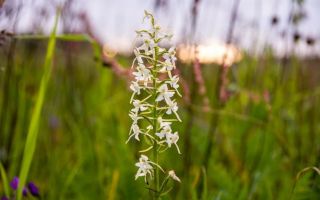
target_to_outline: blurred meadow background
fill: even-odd
[[[134,164],[138,158],[139,144],[132,143],[126,144],[131,123],[128,113],[131,108],[129,84],[132,78],[130,69],[133,59],[133,47],[139,43],[135,38],[135,30],[141,28],[144,9],[152,12],[162,28],[174,35],[171,43],[161,44],[168,47],[174,44],[177,48],[177,72],[180,76],[180,90],[183,95],[178,102],[183,123],[174,125],[180,136],[179,144],[182,156],[171,149],[160,158],[163,165],[174,169],[181,180],[181,184],[174,184],[173,191],[161,199],[260,200],[286,200],[295,199],[320,200],[320,94],[320,35],[319,14],[320,4],[319,0],[226,0],[160,0],[140,1],[136,0],[104,1],[61,0],[57,1],[33,0],[1,0],[0,5],[0,156],[1,165],[0,197],[8,193],[8,182],[17,175],[23,183],[33,181],[39,188],[41,199],[55,200],[60,199],[150,199],[142,179],[134,180],[136,169]],[[25,199],[34,199],[30,195]]]

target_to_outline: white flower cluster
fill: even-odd
[[[178,84],[179,78],[177,75],[173,75],[173,70],[176,68],[175,63],[176,59],[175,55],[176,53],[174,48],[167,49],[159,46],[159,42],[171,37],[160,32],[160,27],[155,24],[153,16],[146,12],[144,17],[149,19],[152,25],[151,29],[147,30],[141,30],[137,31],[138,37],[144,42],[141,46],[134,49],[135,58],[132,66],[137,65],[133,73],[134,79],[129,87],[133,92],[130,102],[133,106],[129,114],[133,122],[130,129],[128,141],[133,138],[138,141],[144,138],[149,147],[141,152],[146,152],[152,149],[160,153],[174,145],[180,155],[179,148],[177,144],[179,137],[178,132],[174,132],[171,127],[173,122],[181,120],[177,112],[178,108],[177,102],[174,98],[176,94],[181,96],[178,90],[179,86]],[[146,181],[148,175],[152,180],[154,171],[154,166],[158,167],[163,171],[156,161],[152,163],[146,155],[141,155],[139,162],[135,165],[139,168],[135,178],[144,176]],[[171,170],[169,176],[175,180],[179,180]]]

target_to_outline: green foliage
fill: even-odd
[[[186,82],[195,89],[192,107],[180,100],[183,125],[175,127],[180,133],[180,141],[182,156],[190,158],[190,167],[186,169],[184,161],[177,161],[174,151],[163,156],[160,161],[166,167],[172,167],[183,181],[181,185],[172,185],[173,191],[162,199],[194,199],[239,200],[254,199],[265,200],[312,199],[316,200],[320,198],[320,179],[316,172],[305,173],[296,180],[298,172],[308,166],[319,167],[320,133],[319,90],[320,74],[304,61],[293,57],[288,68],[283,69],[280,61],[267,52],[257,59],[245,54],[241,62],[230,68],[229,89],[232,94],[222,109],[212,107],[204,113],[202,106],[202,100],[193,81],[193,69],[187,64],[177,64]],[[129,163],[134,163],[138,157],[133,152],[141,148],[136,144],[126,145],[130,123],[128,115],[130,95],[126,78],[119,77],[111,70],[94,61],[94,57],[100,57],[99,48],[87,38],[77,40],[71,36],[58,37],[59,41],[55,49],[54,65],[51,78],[47,85],[47,93],[37,120],[39,132],[28,179],[38,183],[43,199],[147,199],[151,196],[144,190],[144,180],[133,181],[136,168]],[[24,39],[17,39],[17,46],[10,74],[6,70],[0,73],[0,106],[8,98],[7,107],[1,107],[1,118],[5,119],[1,125],[0,140],[1,159],[9,179],[19,172],[28,124],[34,120],[28,118],[37,111],[32,108],[41,91],[37,92],[44,74],[42,69],[44,53],[46,43],[41,40]],[[202,162],[208,140],[212,112],[220,117],[213,141],[213,150],[207,171],[202,170]],[[201,66],[210,100],[214,99],[218,67],[214,64]],[[184,141],[191,109],[193,124],[190,130],[191,143],[188,147],[190,154],[185,156]],[[2,176],[0,190],[1,196],[8,188],[8,182]],[[118,60],[126,66],[132,58],[117,56]],[[7,58],[0,54],[0,66],[5,65]],[[201,195],[197,191],[200,184],[204,186]],[[318,61],[313,61],[310,65],[316,65]],[[73,41],[63,40],[71,37]]]
[[[4,168],[1,162],[0,163],[0,170],[1,178],[4,190],[4,192],[6,196],[10,196],[9,184],[5,169]]]
[[[58,16],[57,14],[54,27],[49,40],[45,61],[44,66],[44,72],[41,80],[40,87],[37,98],[36,103],[31,119],[27,137],[26,140],[20,174],[19,176],[20,180],[18,190],[18,200],[22,199],[22,191],[27,179],[29,170],[30,168],[33,157],[36,147],[37,139],[39,130],[40,118],[41,113],[46,93],[52,70],[53,56],[55,49],[56,38],[55,38],[58,21]]]

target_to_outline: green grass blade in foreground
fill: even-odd
[[[203,166],[202,168],[203,178],[203,190],[201,195],[201,199],[207,199],[208,195],[207,179],[207,175],[206,170]]]
[[[59,15],[57,14],[54,27],[52,32],[50,36],[45,59],[44,68],[44,73],[41,80],[40,87],[37,99],[36,100],[36,104],[32,116],[25,145],[22,162],[21,169],[19,176],[20,180],[18,191],[18,200],[21,200],[22,196],[22,189],[26,182],[31,163],[33,156],[35,151],[37,138],[39,129],[39,121],[47,88],[49,81],[52,69],[52,65],[53,55],[55,50],[56,36],[56,31]]]
[[[5,170],[1,162],[0,163],[0,169],[1,177],[3,184],[5,194],[8,198],[10,195],[9,184]]]
[[[293,199],[295,192],[296,187],[299,180],[303,175],[304,177],[304,174],[310,171],[313,171],[320,176],[320,169],[316,167],[307,167],[305,168],[298,172],[298,173],[295,180],[292,191],[290,196],[290,200]]]
[[[60,35],[56,35],[56,39],[58,40],[69,41],[78,42],[87,41],[91,42],[92,40],[93,39],[89,37],[91,36],[80,34],[62,34]],[[50,36],[44,35],[18,35],[14,37],[21,40],[43,40],[50,39]]]

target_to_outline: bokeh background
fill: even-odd
[[[132,49],[142,41],[137,41],[135,30],[143,27],[142,20],[145,10],[152,12],[163,30],[174,35],[171,42],[160,44],[166,47],[176,45],[178,59],[176,73],[180,74],[182,98],[178,102],[183,122],[173,127],[179,131],[182,155],[178,155],[173,148],[160,158],[165,168],[174,168],[182,183],[173,185],[173,192],[162,199],[217,199],[226,200],[257,199],[261,200],[320,199],[320,180],[318,172],[307,167],[319,167],[320,163],[320,55],[320,2],[316,0],[153,0],[146,1],[138,0],[101,1],[67,0],[52,1],[40,0],[0,0],[0,159],[9,179],[19,175],[28,131],[44,72],[44,65],[49,35],[53,28],[57,9],[61,11],[57,31],[57,44],[54,50],[53,67],[39,122],[39,134],[36,141],[36,149],[28,177],[38,185],[43,199],[150,199],[143,180],[133,180],[136,169],[134,165],[138,157],[139,144],[125,144],[131,123],[128,113],[130,109],[129,101],[131,93],[128,88],[131,78],[130,66],[133,60]],[[3,177],[0,181],[0,196],[5,193]]]

